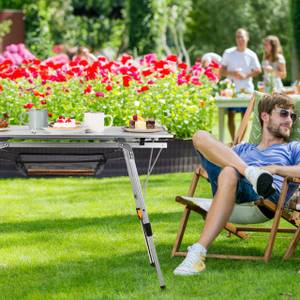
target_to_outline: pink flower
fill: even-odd
[[[145,54],[144,58],[147,64],[151,64],[152,62],[156,61],[156,54],[152,53],[150,53],[146,55]]]
[[[103,92],[95,92],[95,96],[98,97],[104,97],[105,96]]]

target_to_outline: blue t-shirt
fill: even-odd
[[[271,165],[286,166],[292,166],[300,164],[300,142],[295,141],[290,143],[280,144],[275,144],[270,146],[263,150],[258,149],[257,145],[246,143],[236,145],[233,149],[241,158],[244,161],[250,166],[258,166],[258,167]],[[280,192],[284,179],[282,176],[277,175],[273,175],[273,184],[277,191]],[[286,199],[289,199],[295,191],[298,185],[290,184]]]

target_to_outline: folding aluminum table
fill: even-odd
[[[159,261],[153,239],[153,235],[150,222],[146,208],[145,201],[134,157],[133,148],[151,149],[151,154],[149,160],[148,176],[149,176],[162,149],[167,147],[166,139],[174,137],[162,128],[162,131],[149,133],[138,133],[126,132],[120,127],[112,127],[106,128],[102,133],[83,133],[67,134],[49,133],[44,130],[39,130],[35,132],[30,131],[27,126],[10,126],[7,131],[0,131],[0,152],[10,147],[59,148],[74,148],[78,147],[83,148],[114,148],[122,149],[126,163],[128,173],[131,182],[133,194],[135,201],[137,215],[140,221],[147,248],[150,264],[155,266],[161,289],[165,287],[165,284],[161,270]],[[155,148],[159,150],[155,158],[152,163],[153,151]],[[68,143],[69,140],[73,141]]]

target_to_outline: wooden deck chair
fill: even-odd
[[[292,233],[293,237],[283,257],[284,261],[293,255],[298,243],[300,239],[300,222],[292,220],[291,213],[284,210],[284,204],[289,183],[300,184],[300,178],[293,178],[287,177],[284,181],[279,199],[277,205],[267,199],[260,200],[254,203],[236,204],[228,223],[223,228],[228,231],[229,235],[234,235],[242,239],[249,236],[245,233],[249,231],[264,232],[269,233],[268,243],[262,256],[249,256],[235,255],[213,254],[208,254],[208,257],[236,259],[263,260],[267,262],[271,256],[277,232]],[[187,196],[177,196],[175,200],[179,203],[184,205],[184,209],[176,239],[172,251],[172,256],[185,256],[186,252],[180,251],[180,247],[191,211],[198,213],[205,219],[206,215],[211,203],[211,199],[195,198],[194,195],[200,177],[207,178],[207,173],[200,165],[196,167],[188,192]],[[249,141],[251,143],[258,143],[260,139],[260,133],[261,129],[257,109],[257,105],[264,94],[255,92],[249,104],[236,136],[233,144],[238,144],[243,140],[251,113],[254,112],[251,131]],[[296,103],[296,112],[298,116],[297,120],[294,125],[290,140],[300,140],[300,97],[294,99]],[[273,223],[271,228],[254,227],[246,226],[237,226],[233,224],[255,224],[267,221],[273,218]],[[279,228],[280,218],[282,218],[292,224],[294,228]]]

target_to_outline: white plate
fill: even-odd
[[[84,127],[68,128],[60,128],[48,127],[44,127],[46,128],[42,128],[47,132],[53,134],[65,135],[72,134],[80,134],[85,133],[85,129]]]
[[[123,130],[127,132],[140,133],[151,133],[158,132],[162,131],[162,128],[160,127],[156,127],[152,129],[138,129],[126,127],[123,127]]]
[[[9,127],[3,127],[5,128],[0,128],[0,131],[5,131],[9,130]]]

